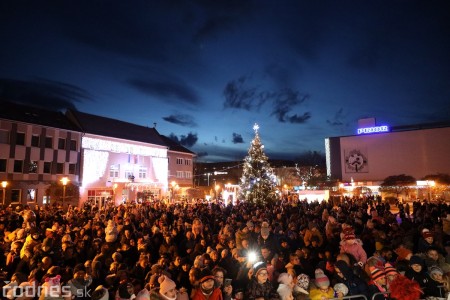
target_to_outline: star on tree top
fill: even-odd
[[[256,122],[253,127],[253,129],[257,135],[259,128],[259,126]]]

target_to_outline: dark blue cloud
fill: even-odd
[[[291,90],[292,89],[286,89],[274,94],[273,109],[271,115],[275,115],[279,122],[302,123],[306,122],[307,120],[311,118],[311,114],[308,112],[306,112],[301,115],[293,114],[295,115],[290,115],[290,114],[294,107],[306,101],[310,96],[306,94],[301,94],[300,92]]]
[[[235,144],[244,143],[244,141],[241,134],[236,133],[232,133],[232,143]]]
[[[164,120],[171,123],[180,125],[188,127],[196,127],[197,125],[192,116],[184,114],[178,114],[174,115],[170,115],[166,117],[163,117]]]
[[[172,132],[169,136],[169,138],[185,147],[190,147],[194,146],[197,142],[198,141],[198,137],[196,133],[193,133],[191,132],[186,135],[180,135],[179,137],[173,133]]]
[[[340,108],[335,114],[332,119],[327,119],[326,122],[331,126],[342,126],[346,123],[343,108]]]
[[[92,96],[86,91],[76,86],[61,82],[43,79],[27,80],[20,80],[0,78],[0,99],[26,104],[30,104],[48,109],[62,110],[60,109],[76,109],[76,104],[88,101],[92,101]]]

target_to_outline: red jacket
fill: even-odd
[[[192,299],[193,300],[223,300],[222,293],[223,292],[219,289],[221,288],[215,288],[212,293],[208,296],[204,295],[202,292],[201,288],[198,288],[195,293]]]

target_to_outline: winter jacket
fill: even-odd
[[[220,288],[214,288],[214,289],[211,295],[208,296],[204,295],[201,289],[202,288],[198,288],[195,293],[192,299],[193,300],[223,300],[222,292]]]
[[[338,282],[344,283],[349,289],[348,296],[364,294],[362,295],[368,296],[368,287],[366,282],[362,279],[354,274],[352,269],[342,260],[338,260],[334,265],[341,271],[344,278],[339,277]]]
[[[266,300],[278,300],[281,298],[280,297],[276,290],[269,281],[264,282],[266,283],[261,284],[257,282],[256,278],[252,278],[247,287],[245,294],[246,295],[245,299],[249,300],[253,300],[259,298],[263,298]]]

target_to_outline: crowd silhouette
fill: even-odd
[[[380,198],[346,198],[337,203],[282,200],[264,205],[241,202],[234,205],[198,200],[188,204],[169,204],[159,201],[126,204],[101,208],[86,205],[81,208],[69,207],[66,211],[57,206],[8,206],[0,211],[1,247],[0,263],[3,280],[2,297],[6,299],[92,299],[96,300],[157,299],[332,299],[358,295],[371,299],[424,299],[432,297],[443,298],[448,296],[450,268],[450,207],[445,203],[414,202],[411,209],[409,205],[397,204],[394,214],[391,206]]]

